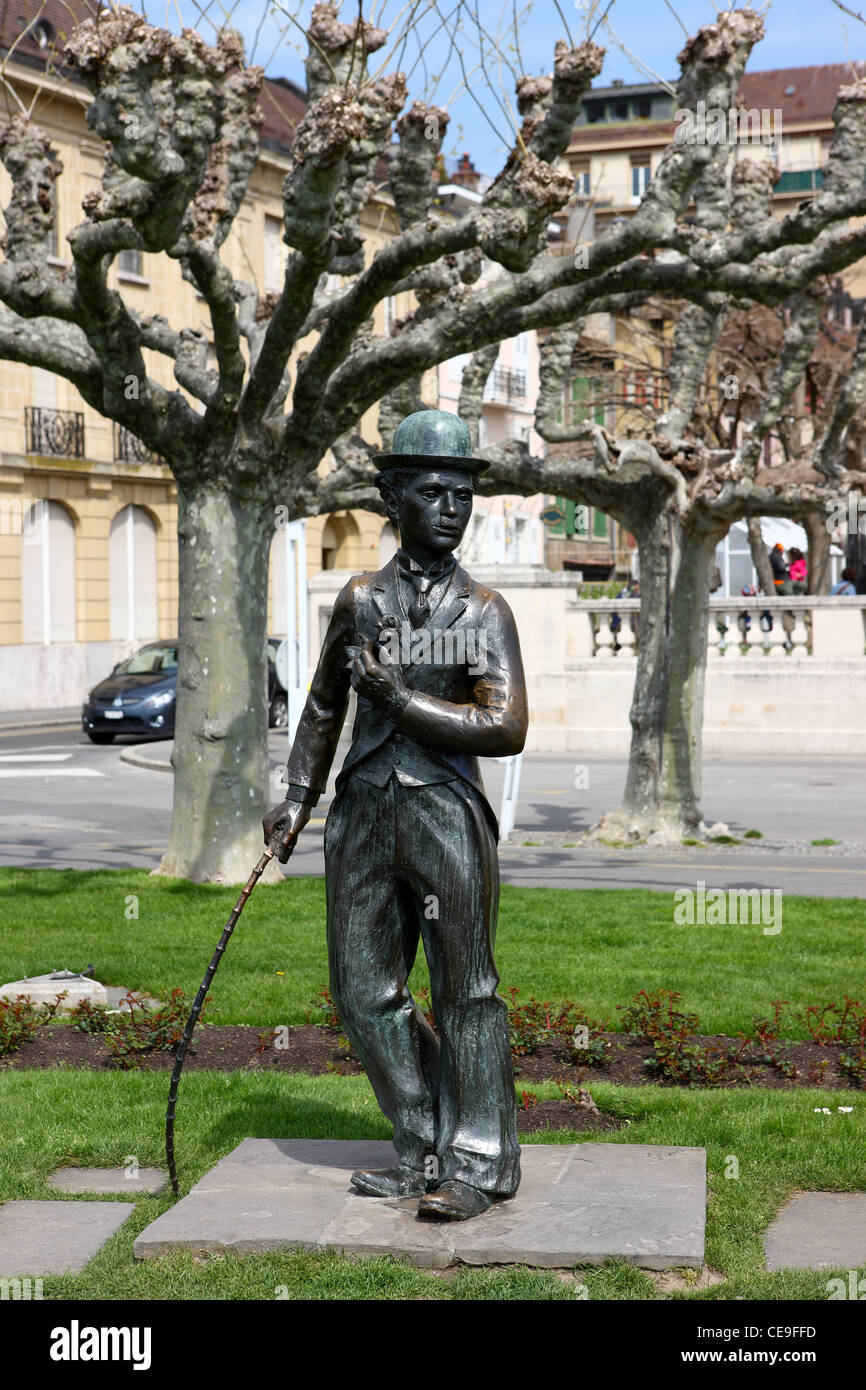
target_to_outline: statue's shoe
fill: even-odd
[[[433,1191],[422,1196],[418,1208],[419,1218],[446,1221],[463,1221],[479,1215],[489,1209],[494,1200],[490,1195],[468,1184],[452,1179],[442,1183]]]
[[[403,1165],[383,1170],[357,1170],[352,1174],[351,1182],[355,1189],[365,1195],[379,1197],[410,1197],[426,1193],[426,1181],[423,1171],[409,1168]]]

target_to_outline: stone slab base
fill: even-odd
[[[787,1268],[819,1270],[834,1268],[857,1270],[866,1264],[866,1194],[857,1193],[806,1192],[794,1196],[790,1202],[777,1216],[764,1233],[764,1242],[768,1269],[773,1271]]]
[[[22,1200],[10,1200],[0,1208],[0,1277],[6,1278],[36,1275],[64,1274],[80,1271],[92,1259],[135,1209],[134,1203],[118,1202],[43,1200]]]
[[[443,1268],[455,1262],[476,1265],[511,1263],[550,1268],[597,1263],[619,1256],[647,1269],[703,1266],[706,1196],[706,1151],[697,1148],[590,1143],[522,1146],[522,1182],[516,1197],[467,1222],[440,1224],[417,1219],[417,1199],[377,1199],[356,1194],[348,1182],[355,1167],[392,1167],[397,1160],[390,1142],[249,1139],[224,1158],[181,1200],[138,1235],[133,1251],[139,1259],[156,1258],[172,1250],[251,1253],[281,1248],[330,1249],[361,1256],[394,1254],[422,1267]]]

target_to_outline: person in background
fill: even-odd
[[[830,588],[830,596],[841,596],[856,595],[856,570],[854,566],[847,566],[842,570],[840,580]]]
[[[805,557],[802,551],[795,547],[791,547],[788,552],[789,566],[789,573],[791,584],[790,592],[794,594],[805,594],[807,585],[807,566]]]
[[[783,545],[777,542],[769,553],[769,561],[772,571],[775,590],[777,594],[783,594],[790,593],[790,578],[788,566],[785,561]]]

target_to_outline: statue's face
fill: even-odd
[[[461,542],[471,515],[473,502],[473,488],[471,475],[457,471],[439,470],[416,474],[406,485],[402,501],[399,505],[399,527],[402,543],[419,546],[438,556],[447,554]]]

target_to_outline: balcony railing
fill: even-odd
[[[54,455],[78,458],[85,458],[84,417],[82,413],[42,407],[25,407],[26,449],[28,453],[40,455]]]
[[[485,385],[483,396],[484,402],[521,400],[526,398],[526,374],[523,370],[495,367],[490,374]]]
[[[164,464],[165,460],[149,448],[131,431],[124,427],[113,423],[113,455],[115,461],[138,463]]]

